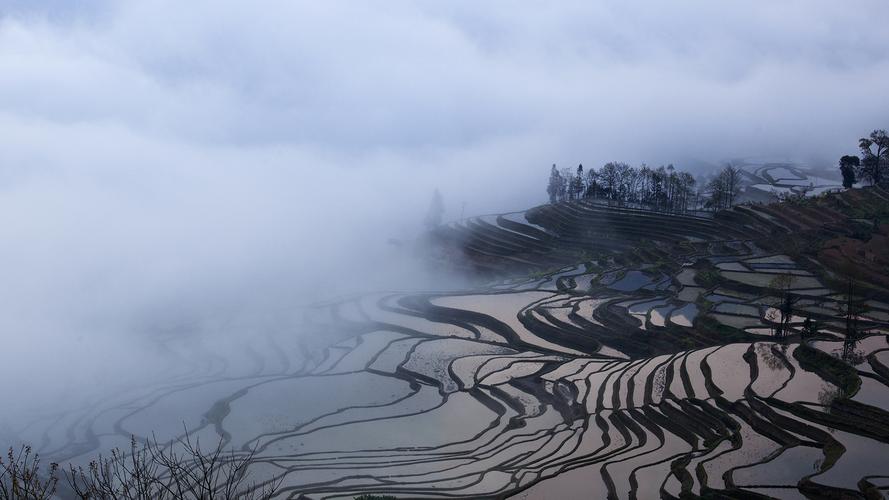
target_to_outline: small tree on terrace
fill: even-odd
[[[799,298],[795,296],[791,292],[795,278],[791,273],[784,273],[775,277],[769,284],[769,289],[779,298],[773,306],[777,310],[779,317],[774,319],[776,324],[774,330],[775,337],[782,338],[787,335],[793,314],[794,307]]]
[[[617,164],[612,162],[609,162],[600,169],[600,180],[603,191],[609,199],[616,199],[619,189],[620,179]]]
[[[840,158],[839,166],[843,180],[843,186],[846,188],[852,188],[852,187],[856,181],[856,169],[858,169],[860,165],[860,160],[858,156],[850,155],[846,155]]]
[[[572,177],[571,184],[569,188],[570,194],[571,199],[578,200],[583,196],[584,188],[584,184],[583,167],[581,163],[577,168],[576,175]]]
[[[820,326],[817,322],[810,317],[807,316],[804,321],[802,326],[801,333],[801,337],[804,339],[809,339],[814,337],[818,335],[819,330]]]
[[[711,191],[711,201],[715,209],[728,208],[734,205],[735,199],[740,192],[741,182],[741,170],[733,165],[729,165],[720,172],[715,179],[710,182],[709,187]]]
[[[547,188],[547,193],[552,204],[560,201],[560,193],[562,182],[561,176],[554,163],[552,167]]]
[[[865,179],[873,185],[880,185],[885,181],[887,176],[885,171],[889,162],[889,136],[885,130],[875,130],[866,138],[861,138],[858,143],[862,153],[860,172],[860,176]]]
[[[722,175],[718,175],[708,183],[707,187],[710,191],[709,198],[709,205],[715,210],[725,208],[728,197],[726,196],[725,180]]]
[[[679,194],[678,207],[681,212],[686,212],[688,209],[689,203],[694,193],[694,189],[696,182],[693,176],[687,172],[680,172],[678,176],[679,180]]]
[[[599,182],[599,174],[596,170],[591,168],[586,173],[586,188],[585,197],[590,197],[595,198],[599,196],[601,189]]]
[[[651,176],[649,184],[650,188],[650,196],[651,202],[654,206],[655,210],[659,210],[664,204],[666,196],[666,184],[667,180],[665,167],[661,166],[651,171]]]
[[[726,192],[728,196],[728,206],[730,207],[734,205],[735,199],[740,192],[741,182],[741,170],[733,165],[730,165],[723,169],[722,174],[725,179]]]
[[[676,199],[675,197],[677,189],[677,178],[675,168],[672,164],[668,164],[666,168],[666,201],[667,199],[666,208],[670,211],[674,210]]]
[[[441,224],[444,211],[444,206],[440,192],[436,189],[433,194],[433,196],[424,222],[428,229],[433,230]]]
[[[560,200],[564,201],[572,199],[571,196],[571,188],[573,181],[574,175],[571,169],[566,167],[561,169],[560,174],[561,178],[560,181]]]
[[[863,297],[859,296],[855,286],[855,281],[850,274],[847,278],[847,289],[844,303],[840,305],[840,310],[844,316],[846,328],[846,340],[857,340],[861,332],[859,326],[859,322],[860,316],[866,312],[868,308],[867,304]]]
[[[638,187],[640,178],[636,169],[629,165],[625,164],[621,164],[621,168],[619,169],[620,183],[620,198],[622,202],[632,202],[637,201]]]

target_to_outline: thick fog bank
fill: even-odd
[[[752,155],[798,158],[828,164],[855,150],[857,138],[889,123],[889,30],[866,28],[889,14],[887,2],[679,2],[571,2],[548,6],[502,2],[393,2],[375,6],[343,2],[125,2],[39,3],[10,0],[0,5],[0,377],[22,381],[21,409],[32,398],[51,402],[87,386],[91,390],[165,373],[169,357],[157,349],[151,338],[163,334],[227,335],[241,339],[260,329],[299,332],[299,305],[361,290],[458,286],[458,278],[430,274],[412,256],[411,242],[418,236],[434,188],[443,193],[447,220],[467,215],[518,210],[543,202],[549,165],[597,167],[607,161],[715,165],[722,159]]]

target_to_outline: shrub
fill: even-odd
[[[697,283],[704,287],[709,288],[717,286],[721,282],[721,277],[718,271],[714,269],[706,269],[697,272],[695,279]]]
[[[247,500],[272,497],[280,483],[273,482],[262,484],[246,483],[247,470],[254,457],[253,451],[236,455],[234,451],[224,453],[222,439],[212,450],[203,450],[198,440],[193,442],[186,431],[185,437],[161,446],[156,439],[147,441],[140,446],[132,437],[129,453],[116,449],[112,450],[110,458],[101,456],[89,464],[86,469],[70,465],[66,475],[68,483],[77,496],[83,499],[193,499],[218,498]]]
[[[30,446],[22,446],[17,453],[10,447],[5,459],[0,456],[0,499],[5,500],[21,499],[36,500],[47,500],[53,497],[56,490],[58,479],[57,475],[58,465],[53,462],[47,471],[41,471],[39,454],[33,453]]]

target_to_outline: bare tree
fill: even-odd
[[[680,200],[678,204],[681,212],[687,212],[689,209],[689,205],[693,195],[695,194],[695,188],[696,182],[694,177],[689,172],[679,172]]]
[[[254,451],[240,453],[224,452],[222,439],[212,450],[203,450],[198,440],[193,441],[186,430],[185,436],[164,446],[155,439],[147,441],[140,446],[133,437],[129,453],[114,448],[110,457],[100,456],[85,468],[70,465],[65,478],[76,495],[82,499],[112,499],[139,500],[192,499],[196,500],[229,499],[249,500],[271,498],[280,484],[280,480],[262,483],[246,482],[248,468],[254,461]]]
[[[553,164],[551,170],[547,189],[547,193],[552,204],[557,203],[560,199],[561,184],[564,182],[555,164]]]
[[[742,178],[740,169],[732,165],[728,165],[709,183],[710,193],[710,204],[716,209],[729,208],[734,205],[736,198],[740,192]]]
[[[444,211],[444,206],[441,195],[438,189],[435,189],[424,223],[428,229],[432,230],[436,228],[441,224]]]
[[[570,185],[569,190],[569,197],[573,200],[577,200],[581,198],[585,189],[584,180],[584,173],[582,163],[577,168],[576,175],[572,176]]]
[[[623,204],[628,203],[638,204],[653,210],[682,213],[686,211],[694,193],[695,179],[688,173],[679,171],[670,165],[652,169],[644,164],[637,169],[625,163],[617,162],[608,162],[600,170],[590,169],[585,172],[581,164],[574,173],[569,169],[557,170],[555,165],[551,168],[547,191],[551,203],[567,200],[571,201],[586,198],[602,198]]]
[[[619,191],[619,187],[621,182],[618,164],[619,163],[609,162],[600,169],[600,179],[603,191],[607,198],[613,200],[617,199]]]
[[[725,179],[722,175],[718,175],[708,183],[707,187],[709,190],[709,198],[708,203],[715,211],[726,207],[728,196],[727,198],[725,183]]]
[[[560,174],[559,196],[560,200],[565,201],[571,200],[571,186],[573,182],[574,176],[570,168],[565,167],[561,169]]]
[[[586,188],[585,197],[597,198],[600,194],[601,190],[600,185],[600,177],[599,172],[592,168],[586,171]]]
[[[741,170],[733,165],[729,165],[723,169],[722,174],[725,178],[725,186],[728,197],[728,206],[730,207],[734,205],[735,199],[740,192],[741,182]]]
[[[873,185],[880,185],[885,179],[884,171],[889,163],[889,136],[885,130],[875,130],[866,138],[859,139],[859,147],[862,153],[860,172],[861,177],[865,178]]]
[[[0,500],[24,499],[29,500],[47,500],[53,497],[56,491],[58,480],[57,474],[58,464],[52,463],[47,471],[41,471],[39,454],[33,453],[30,446],[22,446],[17,453],[11,446],[5,458],[0,457]]]
[[[789,330],[794,308],[799,298],[791,292],[795,277],[789,273],[782,273],[770,281],[769,286],[771,290],[778,298],[777,302],[772,306],[778,311],[779,315],[775,322],[774,335],[779,338],[786,336]]]
[[[850,274],[847,278],[847,290],[845,294],[845,302],[841,305],[840,309],[844,317],[846,329],[845,336],[848,341],[856,341],[861,337],[862,333],[859,323],[860,317],[867,312],[868,308],[867,304],[863,297],[858,296],[855,287],[855,281]]]

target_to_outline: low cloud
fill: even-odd
[[[889,30],[867,28],[889,15],[889,3],[873,0],[848,4],[833,2],[570,2],[543,6],[510,2],[389,2],[375,5],[346,2],[82,2],[12,2],[0,9],[0,322],[5,338],[3,377],[20,369],[22,359],[49,354],[60,366],[46,378],[57,376],[74,349],[84,367],[106,358],[90,335],[121,338],[189,318],[208,318],[226,311],[275,311],[356,289],[437,285],[386,241],[415,238],[434,188],[444,193],[447,217],[521,209],[543,201],[548,164],[597,166],[610,159],[653,164],[757,155],[786,156],[830,165],[838,155],[853,152],[857,137],[889,122]]]

